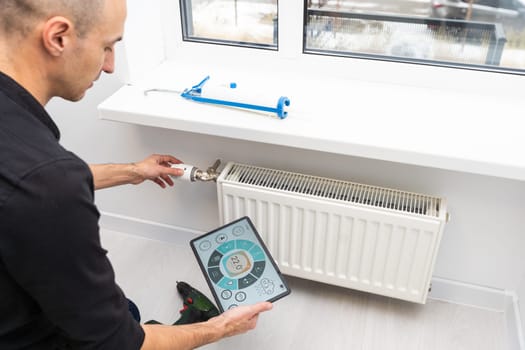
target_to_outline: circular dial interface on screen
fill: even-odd
[[[224,266],[226,271],[230,277],[235,277],[244,273],[250,270],[252,265],[250,259],[245,251],[240,251],[227,256],[224,260]]]

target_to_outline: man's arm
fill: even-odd
[[[171,164],[177,164],[182,162],[175,157],[168,155],[158,155],[154,154],[140,162],[124,164],[107,164],[89,165],[93,176],[95,190],[126,184],[140,184],[146,180],[150,180],[156,183],[164,189],[166,185],[173,186],[173,182],[170,176],[179,176],[183,175],[183,170],[170,168]]]
[[[142,325],[145,334],[145,338],[141,350],[162,350],[166,349],[175,350],[190,350],[219,340],[223,338],[241,334],[255,328],[260,313],[272,309],[272,304],[268,302],[263,302],[254,305],[246,306],[242,306],[229,310],[224,313],[205,322],[187,325],[166,326],[162,325]]]

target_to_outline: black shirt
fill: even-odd
[[[0,72],[0,349],[140,349],[144,339],[143,330],[130,314],[125,296],[115,282],[113,269],[100,242],[98,222],[99,213],[94,204],[92,175],[87,165],[79,158],[59,145],[59,130],[44,109],[32,95],[13,80]]]

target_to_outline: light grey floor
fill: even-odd
[[[453,350],[457,349],[494,350],[507,349],[505,317],[502,313],[433,300],[429,300],[426,305],[420,305],[304,280],[287,277],[293,293],[274,304],[273,310],[262,315],[257,328],[250,333],[209,345],[202,349],[299,350],[321,349],[422,350]],[[101,232],[103,246],[109,251],[109,257],[115,270],[117,282],[128,296],[137,303],[141,311],[143,321],[153,319],[166,323],[173,323],[177,318],[182,302],[176,291],[176,281],[185,281],[207,294],[211,300],[211,295],[189,246],[184,246],[151,240],[136,236],[107,230]]]

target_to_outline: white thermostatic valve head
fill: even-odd
[[[217,170],[220,164],[220,160],[218,158],[214,164],[204,171],[192,165],[184,164],[183,163],[171,165],[171,168],[183,169],[184,173],[182,176],[172,176],[172,178],[177,179],[184,180],[190,182],[200,181],[201,182],[215,182],[220,174]]]
[[[185,164],[179,163],[181,164],[173,164],[172,163],[171,168],[180,169],[184,171],[183,175],[179,176],[171,176],[175,179],[186,180],[184,181],[192,182],[196,181],[195,174],[198,170],[196,166]]]

